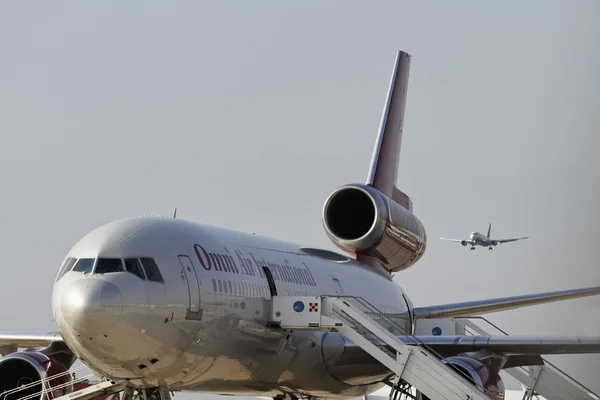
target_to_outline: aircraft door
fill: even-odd
[[[263,270],[268,283],[269,288],[270,292],[271,298],[277,295],[277,290],[271,271],[265,266],[263,266]]]
[[[179,255],[178,257],[181,264],[188,287],[189,297],[189,308],[191,312],[196,312],[200,311],[200,293],[199,282],[198,277],[193,264],[188,256],[183,255]]]

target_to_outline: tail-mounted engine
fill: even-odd
[[[22,399],[35,400],[45,400],[54,398],[73,392],[71,377],[64,366],[52,358],[39,352],[29,351],[31,352],[19,352],[10,354],[0,359],[0,400]]]
[[[361,254],[371,256],[380,260],[388,271],[395,272],[407,269],[421,258],[426,248],[426,235],[423,225],[413,213],[386,196],[371,186],[358,184],[353,184],[340,187],[329,196],[325,203],[322,216],[324,228],[331,241],[339,248],[352,254]]]

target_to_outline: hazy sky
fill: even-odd
[[[421,262],[396,276],[417,306],[543,291],[600,285],[600,252],[598,244],[600,169],[597,153],[600,143],[600,3],[596,1],[465,2],[332,1],[295,2],[269,1],[147,2],[3,2],[0,6],[0,185],[0,313],[3,330],[54,330],[50,306],[53,277],[69,248],[88,231],[112,219],[154,213],[170,215],[177,206],[179,217],[333,249],[322,228],[320,218],[323,201],[338,185],[365,180],[396,51],[402,49],[413,55],[398,186],[412,197],[415,211],[426,227],[430,244]],[[494,314],[489,317],[511,333],[600,335],[599,297]],[[438,237],[463,237],[473,230],[484,232],[491,221],[493,237],[532,236],[528,241],[473,251]],[[566,368],[599,391],[600,355],[572,357]],[[189,400],[199,395],[178,395],[178,399]]]

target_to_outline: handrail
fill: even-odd
[[[597,394],[580,382],[561,369],[544,358],[540,357],[546,365],[548,365],[558,372],[574,382],[589,393],[594,394],[595,396],[600,398]],[[502,333],[506,336],[510,336],[508,333],[490,321],[486,318],[481,316],[459,316],[453,318],[458,319],[464,319],[468,320],[473,319],[478,319],[483,321],[487,323]]]
[[[341,295],[325,295],[324,297],[347,298],[355,299],[363,302],[363,305],[370,307],[373,314],[385,320],[395,326],[399,328],[401,332],[406,332],[405,328],[399,324],[361,296]],[[404,336],[409,337],[413,340],[416,345],[426,350],[440,361],[444,358],[438,353],[411,333],[408,334],[404,333]],[[450,371],[465,379],[469,382],[469,377],[465,375],[463,371],[452,368],[448,365],[444,364],[445,367]],[[478,389],[490,397],[494,398],[493,394],[486,389],[487,388],[477,386]],[[345,314],[344,318],[353,320],[355,324],[362,326],[360,322]],[[378,338],[385,344],[388,345],[382,338]],[[379,336],[372,332],[374,336],[378,337]],[[365,313],[366,315],[370,317],[369,313]],[[409,321],[411,317],[407,314]],[[410,345],[408,342],[403,344]],[[398,314],[399,316],[405,314]]]
[[[5,400],[10,400],[15,399],[15,395],[17,400],[30,400],[41,396],[42,394],[47,393],[49,399],[53,399],[53,391],[67,388],[77,383],[82,383],[91,378],[95,378],[94,374],[90,373],[78,378],[73,379],[69,379],[66,383],[62,383],[53,387],[49,386],[49,382],[54,381],[63,377],[72,375],[75,372],[88,369],[84,364],[74,369],[65,371],[61,373],[48,376],[44,378],[6,391],[0,394],[0,399]],[[18,397],[17,392],[33,389],[40,384],[41,390],[22,397]]]

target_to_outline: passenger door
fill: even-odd
[[[192,312],[200,312],[200,295],[199,280],[192,262],[188,256],[184,255],[179,255],[178,257],[181,264],[188,287],[189,299],[189,310]]]

